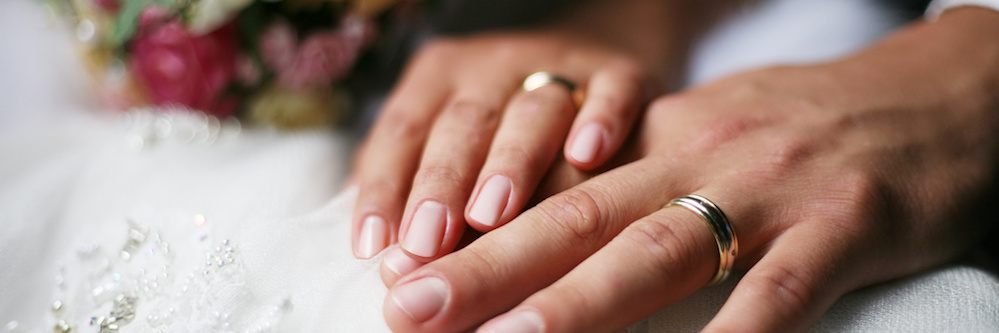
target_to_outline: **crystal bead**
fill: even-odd
[[[64,320],[58,320],[53,329],[54,332],[59,333],[69,333],[72,331],[72,327]]]

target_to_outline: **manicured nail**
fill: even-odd
[[[594,161],[601,147],[604,133],[602,127],[598,124],[588,124],[581,129],[576,135],[569,151],[571,157],[578,162],[583,163],[589,163]]]
[[[477,222],[490,227],[495,226],[499,220],[508,202],[512,187],[512,183],[508,177],[501,175],[495,175],[490,177],[482,187],[469,212],[469,217]]]
[[[371,215],[363,219],[357,246],[357,253],[363,259],[367,259],[372,258],[388,246],[389,240],[389,236],[388,225],[386,221],[380,217],[375,215]]]
[[[484,333],[539,333],[543,331],[543,320],[535,311],[529,310],[519,310],[499,317],[489,322],[477,331]]]
[[[438,313],[444,306],[448,295],[447,284],[442,280],[435,277],[427,277],[398,286],[391,291],[391,297],[397,307],[408,315],[416,322],[423,322],[429,319]]]
[[[447,217],[447,210],[442,204],[432,201],[424,201],[417,209],[413,216],[404,242],[402,246],[408,252],[415,255],[428,258],[434,256],[439,250],[444,237],[445,228]]]
[[[383,264],[390,270],[399,276],[404,276],[422,266],[422,263],[413,259],[407,255],[400,249],[396,247],[390,250],[383,258]]]

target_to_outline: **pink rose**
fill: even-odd
[[[326,85],[345,76],[357,55],[361,46],[349,42],[343,35],[335,33],[326,32],[322,33],[315,33],[306,38],[298,49],[290,66],[280,69],[278,74],[279,82],[289,87],[296,88],[302,88]]]
[[[279,83],[290,88],[302,89],[326,86],[346,76],[363,48],[372,39],[373,29],[370,23],[355,16],[347,16],[342,20],[340,29],[313,32],[299,45],[296,39],[293,30],[286,22],[278,21],[268,28],[261,40],[261,55],[267,65],[277,74]]]
[[[259,84],[262,78],[261,68],[254,60],[245,55],[238,57],[236,65],[236,79],[242,84],[246,86],[255,86]]]
[[[297,40],[295,30],[290,24],[283,20],[276,20],[268,26],[261,35],[259,43],[260,53],[262,59],[267,66],[276,69],[281,69],[289,67],[294,60],[294,55],[297,49]]]
[[[222,93],[234,78],[237,53],[237,36],[235,26],[231,23],[202,36],[196,36],[187,31],[182,24],[175,20],[164,21],[163,16],[159,15],[157,7],[149,7],[140,18],[139,33],[132,42],[129,66],[139,81],[143,83],[153,103],[158,105],[171,104],[179,104],[221,117],[232,115],[235,109],[235,101],[222,99]]]

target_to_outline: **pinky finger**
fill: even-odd
[[[642,76],[638,70],[628,65],[612,65],[594,74],[588,85],[586,98],[578,115],[575,120],[564,149],[566,159],[577,168],[588,170],[596,168],[613,156],[627,136],[638,115],[645,94]]]
[[[787,230],[773,245],[771,249],[741,280],[715,318],[705,327],[704,332],[799,332],[807,331],[819,318],[848,289],[843,287],[843,276],[837,275],[847,271],[842,266],[842,242],[822,228],[804,225]]]

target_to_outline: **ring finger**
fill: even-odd
[[[685,298],[706,284],[718,270],[720,262],[718,244],[706,223],[689,210],[679,207],[671,207],[662,209],[631,224],[604,247],[551,286],[538,292],[509,312],[486,323],[480,331],[504,332],[511,328],[519,332],[545,332],[610,331],[624,327],[651,314],[665,306]],[[745,218],[746,205],[738,206],[723,195],[706,190],[706,196],[719,198],[717,202],[726,208],[731,217]],[[741,231],[752,240],[753,233],[742,224]]]

